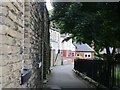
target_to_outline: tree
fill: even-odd
[[[58,2],[54,2],[53,5],[54,8],[52,17],[51,18],[53,21],[56,27],[61,29],[61,33],[68,33],[72,36],[66,38],[65,40],[69,40],[71,38],[75,41],[81,43],[88,43],[90,46],[93,41],[95,44],[95,50],[98,51],[104,49],[102,48],[106,48],[106,52],[108,57],[108,59],[113,58],[115,54],[115,49],[119,47],[120,47],[120,39],[119,41],[120,35],[120,30],[119,25],[120,27],[120,21],[119,17],[120,13],[120,7],[118,2],[115,3],[111,2],[88,2],[81,2],[83,3],[77,2],[64,2],[60,3]],[[112,53],[110,53],[110,47],[113,47]]]

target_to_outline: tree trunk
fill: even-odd
[[[116,48],[114,46],[111,54],[110,51],[109,47],[106,47],[106,52],[107,54],[106,58],[108,61],[108,68],[107,66],[108,70],[107,68],[108,78],[108,86],[109,88],[113,87],[114,83],[114,63],[111,62],[114,60],[115,50]]]
[[[114,75],[115,71],[114,72],[115,63],[113,63],[112,66],[112,87],[113,87],[115,83],[115,79]],[[116,49],[114,45],[112,52],[112,58],[115,62],[115,51]]]
[[[115,49],[117,48],[113,47],[112,53],[110,53],[110,48],[108,47],[106,47],[106,51],[107,57],[106,55],[107,60],[113,60],[115,55]]]
[[[106,47],[106,55],[107,53],[106,58],[107,60],[111,60],[110,54],[110,50],[109,47]]]
[[[110,55],[110,51],[109,47],[106,47],[106,51],[107,55]]]
[[[115,56],[115,52],[116,48],[114,47],[113,46],[112,55],[113,60]]]

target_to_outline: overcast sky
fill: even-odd
[[[48,10],[49,10],[53,9],[52,4],[51,6],[50,0],[45,0],[47,1],[46,5]]]

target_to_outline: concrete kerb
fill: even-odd
[[[74,69],[71,70],[74,72],[82,78],[92,84],[97,88],[100,89],[98,88],[103,89],[101,88],[108,90],[108,88],[103,85],[102,85],[99,83],[95,81],[89,77],[82,73],[81,73],[78,71]]]

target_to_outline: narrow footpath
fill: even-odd
[[[91,88],[93,88],[91,89],[96,88],[88,82],[79,77],[72,71],[73,67],[73,64],[70,64],[68,65],[57,66],[53,67],[53,68],[49,77],[48,81],[46,85],[52,89],[58,89],[73,88],[75,89],[80,88],[78,89],[83,88],[81,89],[85,88],[90,89]]]

